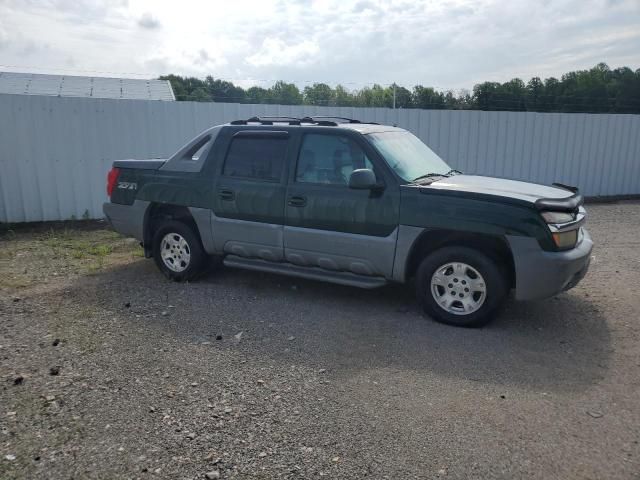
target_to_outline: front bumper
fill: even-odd
[[[546,298],[574,287],[586,275],[590,262],[593,243],[586,229],[582,228],[581,238],[575,248],[561,252],[548,252],[541,249],[536,239],[528,237],[508,236],[507,238],[513,255],[515,268],[515,299],[520,300],[532,300]]]

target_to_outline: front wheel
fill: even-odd
[[[162,224],[155,233],[153,240],[153,254],[154,260],[159,269],[169,278],[176,281],[183,281],[192,279],[203,271],[207,258],[198,236],[189,226],[181,222],[171,220]]]
[[[462,327],[480,327],[489,322],[502,304],[508,292],[508,285],[504,269],[492,258],[472,248],[451,246],[439,249],[426,257],[419,266],[416,278],[417,297],[426,314],[439,322]]]

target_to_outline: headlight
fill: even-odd
[[[562,224],[571,222],[575,220],[576,218],[575,214],[566,212],[545,211],[540,213],[544,219],[546,223],[551,224]]]
[[[579,229],[575,229],[564,232],[556,232],[552,233],[553,239],[558,249],[562,250],[566,250],[574,248],[577,242]]]

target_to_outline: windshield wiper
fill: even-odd
[[[412,180],[412,182],[416,182],[417,181],[425,178],[438,177],[448,177],[457,174],[462,174],[462,172],[458,170],[454,169],[451,170],[445,173],[428,173],[417,177]]]
[[[412,180],[412,182],[416,182],[417,181],[425,178],[436,177],[445,177],[446,175],[447,174],[437,173],[428,173],[417,177]]]

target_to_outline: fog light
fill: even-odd
[[[569,249],[574,248],[577,242],[578,236],[578,229],[568,231],[564,232],[556,232],[552,233],[553,239],[558,249],[565,250]]]

